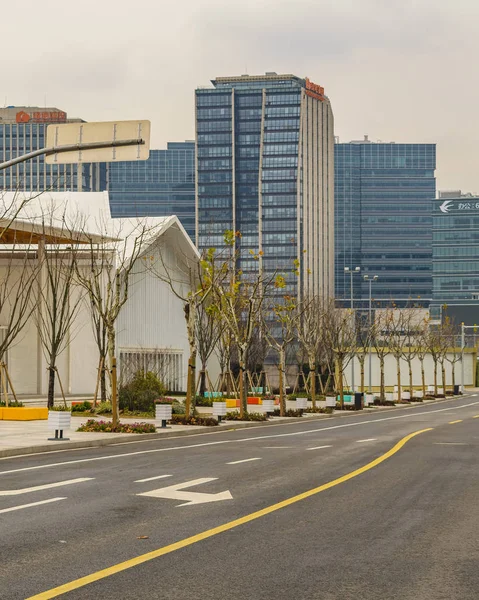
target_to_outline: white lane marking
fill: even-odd
[[[38,491],[79,483],[92,480],[95,478],[79,478],[77,479],[69,480],[36,486],[28,488],[9,490],[0,491],[0,496],[15,496]]]
[[[293,447],[289,446],[266,446],[265,449],[290,449]]]
[[[23,472],[67,465],[122,458],[126,458],[134,456],[162,452],[166,452],[180,450],[187,450],[194,448],[243,442],[255,441],[263,439],[297,436],[349,427],[360,426],[365,424],[380,423],[387,421],[437,413],[447,411],[471,407],[479,404],[479,401],[464,405],[429,411],[425,411],[420,413],[414,412],[409,414],[363,421],[355,423],[350,423],[321,428],[317,428],[304,431],[281,434],[276,434],[237,439],[239,440],[226,440],[186,445],[167,448],[159,448],[112,455],[95,457],[61,462],[9,470],[0,472],[0,476],[19,472]],[[29,455],[25,455],[21,458],[28,458]]]
[[[358,440],[355,442],[359,443],[363,443],[368,442],[375,441],[378,439],[376,438],[370,438],[368,439]]]
[[[68,499],[65,497],[57,497],[50,499],[36,502],[17,506],[12,507],[0,510],[0,514],[20,510],[36,506],[55,502]]]
[[[434,443],[434,445],[458,445],[462,446],[471,445],[467,443],[462,443],[448,442],[445,442],[441,443]]]
[[[172,477],[172,475],[166,474],[164,475],[162,475],[148,478],[137,480],[136,479],[135,483],[140,483],[147,482],[151,481],[165,478]]]
[[[243,463],[254,461],[261,460],[260,456],[255,458],[251,458],[240,460],[229,462],[225,463],[229,465],[234,465],[238,464]]]
[[[231,493],[227,490],[215,494],[186,491],[179,491],[187,488],[217,480],[217,478],[202,478],[193,480],[143,493],[136,495],[141,496],[182,500],[187,500],[184,503],[176,506],[184,506],[233,499]]]
[[[313,447],[306,449],[309,450],[315,450],[327,448],[331,448],[333,446],[329,445],[322,445],[324,446]]]

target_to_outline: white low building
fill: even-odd
[[[130,276],[129,296],[116,322],[117,353],[120,380],[137,369],[153,370],[163,377],[168,388],[185,391],[188,355],[188,348],[183,303],[173,292],[168,284],[157,277],[149,267],[157,256],[166,264],[178,291],[187,284],[186,271],[199,257],[196,249],[177,218],[173,216],[148,220],[152,233],[145,244]],[[40,227],[41,215],[53,206],[61,213],[70,217],[70,222],[78,224],[78,231],[72,225],[69,235],[76,243],[82,235],[91,240],[105,238],[105,225],[111,240],[127,237],[138,222],[134,219],[118,220],[111,218],[107,193],[81,193],[49,192],[38,196],[32,196],[12,221],[10,217],[0,220],[4,233],[1,243],[0,272],[12,264],[12,256],[20,257],[26,253],[26,245],[21,246],[19,241],[28,239],[28,250],[34,261],[36,255],[49,249],[48,233],[54,242],[67,245],[72,242],[52,219],[47,232]],[[99,354],[93,333],[90,308],[86,295],[79,285],[73,285],[71,293],[72,302],[82,294],[82,299],[74,322],[68,332],[64,349],[58,357],[57,367],[65,392],[72,395],[90,395],[94,392],[97,380]],[[7,351],[5,359],[14,389],[18,395],[46,395],[48,387],[48,364],[43,352],[37,324],[41,293],[35,294],[42,282],[38,281],[34,287],[33,299],[36,304],[24,328]],[[28,194],[6,193],[1,197],[4,209],[18,205]],[[6,303],[0,310],[0,341],[8,318],[9,311]],[[80,255],[81,268],[88,268],[88,260]],[[125,251],[130,251],[129,244],[125,244]],[[61,392],[57,383],[56,396]],[[6,224],[10,229],[5,233]]]

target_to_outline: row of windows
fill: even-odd
[[[454,275],[450,277],[434,277],[433,282],[434,290],[452,290],[456,291],[463,290],[479,290],[479,278],[459,278]]]
[[[422,216],[412,216],[408,217],[404,216],[390,216],[386,217],[385,216],[381,217],[361,217],[361,224],[392,224],[394,223],[407,224],[430,223],[432,219],[428,216],[420,217]]]
[[[273,169],[269,170],[264,170],[262,176],[263,181],[269,180],[273,180],[292,179],[296,180],[297,176],[297,169]]]
[[[206,171],[204,172],[200,171],[198,175],[198,181],[200,184],[205,183],[215,183],[232,182],[232,173],[229,169],[228,171]]]
[[[433,231],[433,242],[452,241],[456,241],[469,242],[467,241],[479,242],[479,231],[475,230],[471,230],[465,231],[462,230],[458,231]]]
[[[210,121],[197,121],[197,130],[199,133],[210,132],[222,132],[231,133],[232,128],[231,125],[231,121],[227,120],[214,120]]]
[[[281,107],[266,107],[266,117],[285,117],[300,116],[300,106],[283,106]]]
[[[434,261],[433,266],[434,273],[438,272],[443,271],[451,273],[468,272],[479,272],[479,261],[462,262],[456,261]]]
[[[231,119],[232,112],[230,107],[223,107],[219,108],[197,108],[197,120],[206,119],[224,119],[228,118]]]
[[[219,105],[226,106],[231,105],[231,94],[219,94],[215,92],[213,93],[202,93],[197,91],[196,102],[198,107],[215,105]]]
[[[452,229],[458,227],[465,229],[477,229],[479,226],[479,215],[477,216],[463,216],[465,217],[455,216],[446,218],[442,217],[436,217],[434,220],[434,229]]]
[[[479,248],[477,244],[472,246],[458,246],[436,247],[433,246],[433,257],[479,257]],[[477,233],[478,237],[479,237],[479,232]]]
[[[220,198],[222,197],[204,198],[200,197],[198,202],[199,204],[199,210],[201,211],[204,209],[214,209],[218,208],[223,209],[230,208],[232,205],[232,198],[230,197]]]
[[[217,170],[232,169],[232,160],[225,158],[218,158],[216,159],[202,159],[198,161],[199,171],[204,170],[213,169]]]
[[[214,146],[210,147],[204,146],[198,148],[198,157],[213,157],[228,156],[232,156],[232,149],[231,144],[227,146]]]

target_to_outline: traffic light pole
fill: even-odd
[[[38,156],[64,153],[66,152],[118,147],[141,145],[145,145],[145,140],[141,139],[116,140],[105,142],[99,142],[81,143],[65,145],[41,149],[22,155],[0,164],[0,171],[17,164],[34,158]]]

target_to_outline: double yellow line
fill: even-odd
[[[31,597],[26,600],[48,600],[59,596],[144,563],[181,549],[253,521],[334,487],[347,481],[375,467],[388,459],[395,454],[410,440],[416,436],[432,430],[432,428],[427,428],[410,434],[401,439],[397,444],[384,454],[360,468],[345,475],[320,486],[299,494],[255,512],[195,535],[109,567]]]

